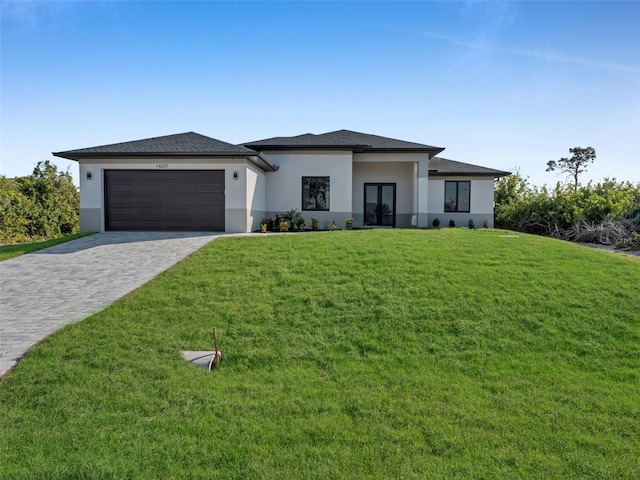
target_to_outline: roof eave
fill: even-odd
[[[116,153],[112,152],[99,152],[77,153],[70,151],[68,152],[52,152],[53,155],[62,158],[78,161],[83,159],[98,158],[155,158],[178,157],[192,157],[196,158],[217,157],[235,157],[248,158],[256,155],[254,152],[120,152]]]
[[[431,177],[455,177],[453,176],[462,177],[470,177],[468,176],[477,177],[489,177],[498,178],[511,175],[511,172],[507,172],[499,171],[482,173],[480,172],[441,172],[429,170],[428,175]]]
[[[260,155],[255,155],[248,158],[250,161],[263,170],[266,171],[274,172],[278,170],[279,166],[275,164],[262,154],[258,154]]]
[[[347,150],[356,153],[428,153],[433,157],[444,151],[444,148],[435,147],[431,148],[415,147],[417,148],[377,148],[366,145],[247,145],[246,148],[254,149],[257,151],[271,151],[286,150],[290,151],[299,150],[320,150],[324,151]]]
[[[200,153],[188,152],[176,153],[178,152],[152,153],[95,153],[97,152],[79,154],[71,152],[52,152],[53,155],[62,158],[77,161],[84,159],[101,158],[107,159],[114,158],[155,158],[188,157],[193,158],[228,157],[245,158],[260,168],[265,171],[277,171],[280,167],[261,154],[257,154],[253,152],[218,152]]]
[[[428,153],[434,156],[444,151],[444,148],[435,147],[431,148],[419,147],[413,148],[367,148],[364,152],[383,153]]]
[[[258,151],[279,150],[338,150],[361,151],[368,149],[368,145],[252,145],[248,144],[244,147]]]

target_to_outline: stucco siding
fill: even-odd
[[[246,229],[250,231],[259,229],[260,222],[264,218],[266,209],[266,182],[265,175],[255,168],[248,167],[246,171],[247,182],[246,187],[246,202],[248,215]]]
[[[386,153],[380,152],[378,153],[355,153],[353,156],[353,162],[374,162],[393,163],[416,162],[423,160],[428,160],[428,153]]]
[[[494,182],[493,178],[456,177],[437,177],[439,178],[429,180],[428,194],[429,196],[429,226],[436,216],[441,220],[441,226],[447,226],[450,219],[454,219],[457,226],[467,226],[469,219],[473,219],[477,227],[481,227],[486,219],[491,227],[493,227],[494,205],[493,199],[494,189]],[[444,212],[445,181],[470,181],[470,212]]]
[[[362,226],[364,210],[364,183],[396,183],[396,227],[411,227],[411,217],[414,213],[414,162],[408,162],[397,163],[392,162],[353,162],[352,201],[355,226]]]
[[[489,212],[493,213],[494,209],[494,179],[485,179],[483,180],[472,180],[471,198],[472,212],[477,213]]]
[[[80,219],[82,231],[104,231],[104,171],[121,169],[130,170],[151,170],[160,169],[165,171],[178,170],[225,170],[225,231],[230,233],[245,232],[257,227],[260,219],[254,220],[265,208],[264,174],[243,158],[234,159],[230,158],[223,159],[217,158],[189,159],[173,158],[169,160],[152,159],[82,160],[79,165],[80,179]],[[234,172],[238,172],[238,179],[234,180]],[[91,179],[87,178],[87,172],[91,172]]]
[[[317,151],[315,152],[269,152],[268,158],[280,167],[278,171],[266,173],[266,198],[267,212],[282,213],[294,208],[300,210],[305,219],[310,223],[309,218],[331,217],[331,213],[352,212],[351,184],[352,180],[352,152],[329,152]],[[329,201],[329,212],[313,211],[302,211],[302,176],[330,176]]]
[[[97,232],[101,231],[103,223],[102,209],[98,208],[86,208],[80,207],[80,233]]]

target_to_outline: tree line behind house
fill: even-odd
[[[569,182],[565,184],[558,182],[554,188],[533,186],[517,172],[497,180],[494,194],[495,204],[495,223],[496,227],[517,231],[555,237],[578,242],[595,243],[614,246],[618,248],[640,249],[640,183],[619,182],[614,179],[606,179],[597,183],[580,184],[579,175],[585,172],[587,166],[595,160],[595,149],[575,147],[571,149],[572,157],[547,162],[547,171],[559,170],[567,175]]]

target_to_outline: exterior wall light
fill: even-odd
[[[88,171],[87,170],[86,176],[87,180],[91,180],[92,178],[92,172]]]
[[[234,180],[238,180],[238,173],[239,172],[235,171],[233,173],[233,178]]]

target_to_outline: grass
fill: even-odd
[[[119,478],[301,479],[306,478],[640,478],[640,312],[638,308],[639,260],[535,236],[502,237],[498,231],[446,229],[331,232],[317,234],[219,239],[106,310],[58,332],[31,350],[0,386],[0,478],[22,479]],[[180,350],[212,349],[210,330],[217,326],[223,358],[220,369],[210,373],[181,361]]]
[[[12,245],[0,246],[0,261],[5,260],[53,246],[90,235],[96,232],[91,233],[73,234],[60,237],[53,239]]]

